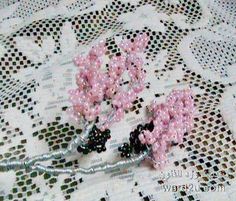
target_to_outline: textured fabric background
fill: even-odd
[[[119,53],[118,42],[123,38],[131,38],[140,33],[147,33],[151,40],[144,55],[147,74],[146,87],[122,122],[115,124],[112,128],[112,138],[108,143],[108,152],[100,154],[92,153],[85,157],[76,153],[66,159],[49,161],[43,164],[58,167],[72,167],[79,164],[86,166],[119,159],[117,147],[129,138],[129,132],[143,119],[145,107],[154,98],[161,102],[172,89],[190,87],[194,90],[197,112],[193,131],[184,137],[184,142],[171,150],[167,167],[161,171],[152,170],[149,165],[143,164],[138,167],[86,176],[82,175],[71,176],[67,175],[53,176],[20,170],[15,172],[0,173],[0,200],[55,201],[69,200],[76,201],[189,201],[236,201],[236,143],[234,139],[236,135],[236,0],[91,0],[0,0],[0,160],[9,159],[22,159],[66,147],[73,138],[80,133],[80,126],[70,122],[65,111],[69,105],[67,90],[74,87],[76,69],[71,62],[73,56],[85,52],[101,39],[107,39],[108,57]],[[175,187],[185,184],[189,187],[179,189]]]

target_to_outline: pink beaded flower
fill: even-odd
[[[98,118],[103,121],[101,128],[103,130],[109,127],[111,123],[119,121],[123,118],[125,110],[127,110],[132,106],[132,102],[136,99],[137,95],[144,89],[144,84],[145,74],[143,68],[143,62],[139,54],[144,51],[149,39],[146,34],[136,36],[133,41],[129,40],[123,40],[120,45],[123,52],[120,56],[114,56],[108,64],[109,68],[107,72],[102,69],[102,56],[105,55],[106,50],[105,43],[102,42],[92,48],[89,52],[87,56],[77,56],[74,60],[75,65],[79,67],[79,71],[76,76],[76,80],[77,88],[69,91],[70,99],[73,107],[68,110],[71,117],[77,121],[81,117],[88,121],[93,121]],[[104,111],[101,105],[104,100],[110,100],[112,108],[110,113],[103,115]],[[123,75],[127,71],[130,78],[127,91],[122,88]]]
[[[166,102],[162,104],[156,104],[154,101],[149,108],[152,115],[149,121],[153,121],[154,127],[153,131],[146,130],[142,132],[139,136],[139,140],[140,140],[142,144],[151,145],[152,158],[154,159],[154,168],[162,167],[166,163],[167,159],[166,153],[173,142],[176,143],[182,143],[183,139],[184,133],[188,132],[193,128],[194,103],[191,90],[187,89],[188,90],[175,90],[166,98]]]

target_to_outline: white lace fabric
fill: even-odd
[[[146,88],[134,103],[133,107],[121,122],[111,127],[112,138],[107,144],[107,152],[100,154],[94,153],[84,156],[77,153],[64,159],[50,161],[43,164],[56,167],[66,167],[95,165],[108,161],[114,161],[119,159],[117,147],[128,140],[129,134],[138,123],[142,123],[146,106],[155,98],[160,103],[172,89],[191,87],[195,94],[194,98],[197,110],[193,131],[185,135],[183,143],[172,148],[169,155],[169,163],[164,170],[154,170],[145,164],[127,169],[91,175],[63,175],[57,176],[21,170],[0,173],[0,200],[52,201],[56,200],[109,201],[132,200],[136,201],[176,200],[180,201],[193,200],[197,201],[214,200],[234,201],[236,194],[236,141],[236,34],[235,20],[236,4],[234,0],[80,0],[32,0],[12,1],[1,0],[0,5],[0,161],[14,159],[22,159],[66,147],[71,140],[81,132],[81,125],[77,125],[70,121],[65,111],[70,105],[67,91],[75,86],[75,76],[77,69],[71,61],[75,55],[85,53],[100,40],[105,40],[108,51],[105,60],[121,51],[117,45],[122,38],[132,38],[141,33],[147,33],[150,37],[150,42],[143,56],[145,63],[144,67],[147,73]]]

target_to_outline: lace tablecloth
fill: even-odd
[[[194,122],[194,129],[184,137],[184,142],[172,149],[169,155],[169,163],[164,170],[154,170],[145,164],[137,167],[92,175],[63,175],[57,176],[21,170],[0,173],[0,200],[55,201],[69,200],[76,201],[155,201],[207,201],[236,201],[236,143],[234,139],[236,132],[236,0],[91,0],[1,0],[0,5],[0,160],[9,159],[22,159],[66,147],[71,140],[80,132],[79,126],[71,123],[65,111],[69,104],[67,91],[75,86],[75,76],[76,70],[71,61],[74,55],[85,52],[98,41],[107,39],[108,56],[116,55],[120,51],[117,45],[122,38],[131,38],[140,33],[147,33],[151,39],[144,56],[147,75],[145,90],[135,102],[134,107],[126,115],[124,120],[112,127],[112,138],[108,143],[109,150],[105,153],[100,154],[92,153],[82,158],[78,153],[61,160],[54,160],[44,164],[56,167],[73,167],[79,163],[85,165],[97,164],[118,159],[117,147],[127,139],[132,128],[142,120],[145,107],[153,98],[160,102],[173,89],[190,87],[194,90],[197,112]]]

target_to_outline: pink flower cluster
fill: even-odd
[[[145,33],[134,38],[134,40],[124,40],[120,43],[120,47],[124,52],[119,56],[115,56],[110,60],[108,65],[109,67],[108,71],[104,72],[101,68],[102,64],[102,57],[106,52],[105,42],[102,42],[92,48],[89,52],[87,56],[79,56],[74,59],[75,65],[79,67],[79,71],[76,76],[76,80],[77,88],[69,91],[70,99],[73,106],[69,111],[69,115],[76,120],[81,117],[83,117],[88,121],[93,121],[98,117],[104,121],[103,129],[108,128],[112,122],[120,121],[124,114],[124,111],[130,108],[138,93],[142,91],[144,87],[145,74],[143,68],[143,62],[141,57],[137,54],[144,51],[149,39]],[[101,104],[105,100],[111,100],[113,111],[113,116],[112,120],[107,121],[107,116],[101,115],[102,111]],[[122,76],[126,70],[130,78],[128,89],[126,92],[121,86]]]
[[[171,145],[172,142],[177,143],[183,143],[183,134],[191,130],[193,126],[194,103],[191,90],[187,89],[188,90],[174,90],[167,98],[165,103],[161,104],[157,104],[153,102],[150,107],[150,110],[152,114],[150,121],[153,121],[154,127],[153,131],[151,132],[147,130],[143,131],[139,136],[141,143],[144,144],[151,145],[152,155],[154,161],[154,168],[162,167],[166,163],[167,159],[166,153]]]

